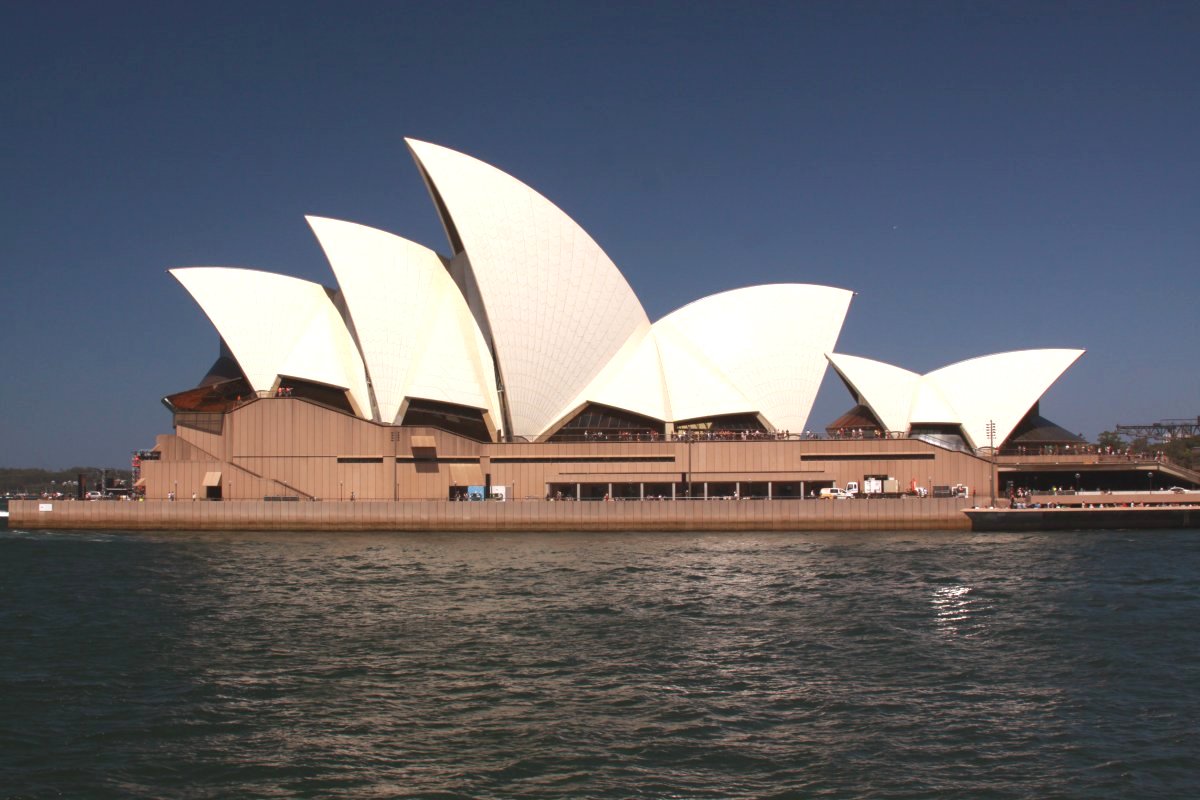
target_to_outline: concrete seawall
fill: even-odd
[[[973,530],[983,532],[1010,532],[1143,529],[1200,529],[1200,507],[1151,507],[1070,509],[974,510],[965,513],[971,521]]]
[[[572,502],[520,501],[501,502],[389,501],[274,502],[253,500],[220,502],[166,501],[116,502],[12,501],[10,508],[10,529],[215,530],[360,531],[617,531],[640,532],[667,531],[831,531],[970,530],[970,521],[962,511],[975,501],[957,499],[819,500]]]

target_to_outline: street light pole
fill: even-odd
[[[986,427],[989,440],[989,453],[990,467],[989,472],[990,504],[991,508],[995,506],[995,448],[994,442],[996,431],[996,426],[994,421],[989,420]]]
[[[687,439],[687,467],[686,500],[690,501],[692,498],[692,443],[690,434]]]

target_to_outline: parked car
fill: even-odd
[[[854,496],[846,490],[835,487],[833,488],[824,488],[820,490],[819,498],[823,500],[846,499],[850,499]]]
[[[87,500],[99,500],[103,499],[103,494],[99,491],[94,490],[87,492],[85,496]]]

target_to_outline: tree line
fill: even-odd
[[[108,486],[128,486],[131,480],[131,470],[125,469],[76,466],[60,470],[50,470],[35,468],[0,468],[0,494],[8,495],[19,494],[41,494],[49,492],[60,492],[70,495],[75,493],[78,479],[82,474],[87,490],[100,490],[101,475],[105,475]]]
[[[1189,469],[1200,469],[1200,437],[1186,437],[1160,442],[1150,441],[1143,437],[1127,439],[1114,431],[1103,431],[1097,438],[1098,445],[1102,447],[1111,447],[1115,450],[1123,451],[1127,448],[1136,453],[1151,453],[1160,452],[1174,463]]]

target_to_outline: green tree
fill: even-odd
[[[1171,461],[1189,469],[1196,469],[1200,462],[1200,437],[1186,437],[1172,440],[1164,443],[1160,448]]]
[[[40,494],[48,492],[61,492],[65,494],[74,494],[78,476],[83,475],[89,489],[100,489],[102,469],[95,467],[77,467],[60,470],[49,470],[33,468],[0,468],[0,494],[8,495],[19,494]],[[131,474],[128,469],[107,468],[106,473],[110,486],[118,486],[117,480],[123,481],[127,487]]]

